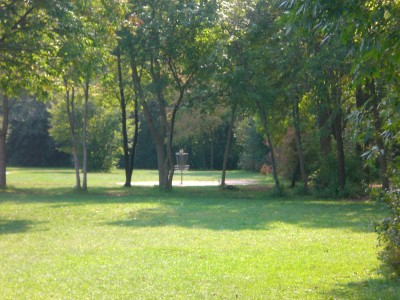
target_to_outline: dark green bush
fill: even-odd
[[[351,198],[356,197],[357,198],[366,194],[365,174],[362,167],[361,162],[358,158],[353,155],[348,155],[345,160],[346,176],[346,184],[344,188],[339,188],[337,165],[337,159],[334,152],[319,162],[319,167],[310,177],[311,183],[314,188],[317,195],[323,197]]]

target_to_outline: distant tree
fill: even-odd
[[[7,140],[7,152],[8,154],[7,163],[14,166],[68,166],[70,163],[70,157],[64,153],[57,151],[54,140],[50,137],[48,132],[49,126],[49,114],[46,108],[46,104],[41,101],[38,101],[33,97],[22,95],[19,100],[11,102],[10,123],[10,131]]]
[[[203,69],[207,69],[212,51],[212,44],[216,39],[212,29],[215,7],[213,3],[190,1],[181,1],[173,2],[172,1],[134,1],[130,2],[131,13],[128,20],[135,25],[124,44],[128,47],[131,60],[131,68],[135,90],[142,106],[144,115],[156,146],[159,176],[159,187],[165,189],[171,189],[174,171],[173,154],[172,150],[176,116],[184,100],[186,94],[198,75]],[[153,110],[150,106],[155,106],[158,110]]]
[[[132,77],[131,79],[130,68],[129,55],[123,52],[124,47],[121,44],[121,39],[119,39],[118,43],[113,52],[113,59],[108,68],[113,71],[105,77],[106,81],[106,89],[111,92],[112,98],[117,100],[120,110],[120,114],[122,134],[123,164],[125,171],[125,187],[130,187],[135,163],[139,132],[139,108],[138,97],[133,88]],[[118,34],[124,34],[121,30]]]
[[[106,59],[110,52],[113,46],[113,39],[111,38],[113,30],[108,21],[106,8],[107,3],[96,0],[89,1],[78,1],[70,4],[70,13],[69,18],[63,19],[61,23],[64,29],[59,41],[58,64],[56,68],[59,84],[59,90],[63,90],[64,96],[64,102],[66,106],[66,111],[70,128],[70,134],[73,145],[74,164],[77,189],[87,190],[88,146],[87,148],[88,136],[88,121],[89,99],[93,97],[93,89],[100,72],[104,67]],[[79,88],[83,90],[83,94],[82,129],[80,138],[82,146],[82,155],[81,159],[82,169],[82,184],[80,178],[80,163],[78,155],[78,145],[79,139],[75,127],[76,117],[75,113],[78,108],[76,107],[75,96],[78,92]]]
[[[88,108],[87,123],[87,130],[89,134],[87,138],[88,171],[102,171],[107,172],[113,167],[117,165],[119,154],[119,144],[120,136],[118,128],[119,122],[118,114],[112,109],[103,106],[99,103],[99,99],[93,98]],[[75,151],[79,162],[83,156],[83,149],[82,144],[78,143],[74,144],[70,136],[70,125],[68,121],[69,117],[66,111],[67,108],[63,100],[57,102],[55,98],[50,109],[51,117],[51,123],[50,134],[56,142],[57,147],[60,151],[74,155]],[[78,136],[82,136],[83,126],[83,109],[84,95],[80,94],[75,95],[75,101],[74,118],[72,121],[74,124],[74,133]]]
[[[6,184],[6,139],[8,131],[9,111],[9,99],[16,99],[24,92],[34,93],[38,96],[43,96],[49,87],[53,73],[52,64],[52,59],[55,55],[58,35],[61,30],[61,21],[68,13],[68,1],[52,0],[50,1],[15,1],[1,2],[0,7],[0,87],[2,125],[0,131],[0,187],[4,188]]]

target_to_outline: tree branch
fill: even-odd
[[[2,34],[4,35],[0,38],[0,43],[3,43],[6,38],[11,35],[12,32],[16,32],[16,29],[20,30],[20,28],[18,28],[19,25],[26,21],[27,16],[32,13],[35,8],[36,7],[32,6],[26,11],[24,15],[22,15],[16,23],[12,26],[10,30],[10,34],[8,36],[7,33]]]

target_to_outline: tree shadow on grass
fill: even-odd
[[[385,300],[400,299],[400,279],[389,279],[381,278],[379,279],[369,279],[364,281],[356,282],[351,282],[347,284],[338,286],[332,290],[329,294],[325,296],[330,299],[380,299]]]
[[[152,208],[134,205],[129,213],[119,220],[106,223],[107,225],[133,227],[152,227],[169,226],[194,227],[215,230],[267,230],[277,226],[281,223],[294,225],[309,228],[347,228],[356,232],[373,232],[373,221],[380,218],[379,212],[374,203],[332,202],[305,200],[290,200],[230,199],[197,198],[193,194],[192,198],[183,198],[172,201],[167,200]]]
[[[178,188],[169,192],[161,191],[157,188],[147,187],[139,187],[129,188],[117,187],[113,188],[91,188],[88,193],[74,191],[70,189],[26,190],[19,189],[8,194],[0,194],[0,203],[13,201],[18,204],[31,203],[46,203],[55,209],[66,206],[78,206],[126,204],[128,212],[120,216],[120,220],[114,220],[105,223],[112,226],[143,227],[178,226],[185,227],[196,227],[214,230],[264,230],[277,226],[278,223],[291,224],[308,228],[346,228],[359,232],[369,232],[373,230],[372,222],[382,217],[381,207],[378,203],[372,202],[339,201],[333,200],[317,200],[311,197],[283,198],[277,198],[265,191],[251,191],[247,190],[231,191],[224,191],[216,187],[204,187]]]
[[[0,218],[0,235],[6,234],[10,234],[23,233],[34,230],[35,225],[37,225],[42,223],[44,222],[36,222],[29,220],[1,220]]]

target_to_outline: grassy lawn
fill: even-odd
[[[304,197],[275,198],[267,191],[242,187],[237,191],[222,191],[215,187],[183,187],[166,193],[152,187],[124,188],[116,184],[124,179],[122,170],[107,174],[90,174],[89,181],[90,190],[87,194],[71,191],[75,181],[71,170],[9,169],[8,182],[11,188],[0,193],[0,295],[5,299],[252,299],[398,299],[400,294],[400,281],[387,279],[377,271],[381,265],[377,259],[377,237],[373,230],[372,222],[385,214],[382,206],[372,202],[339,201]],[[263,184],[271,184],[271,179],[244,172],[228,172],[228,178],[253,178]],[[156,171],[140,171],[135,173],[137,181],[157,180]],[[220,173],[190,172],[191,180],[209,180]]]

